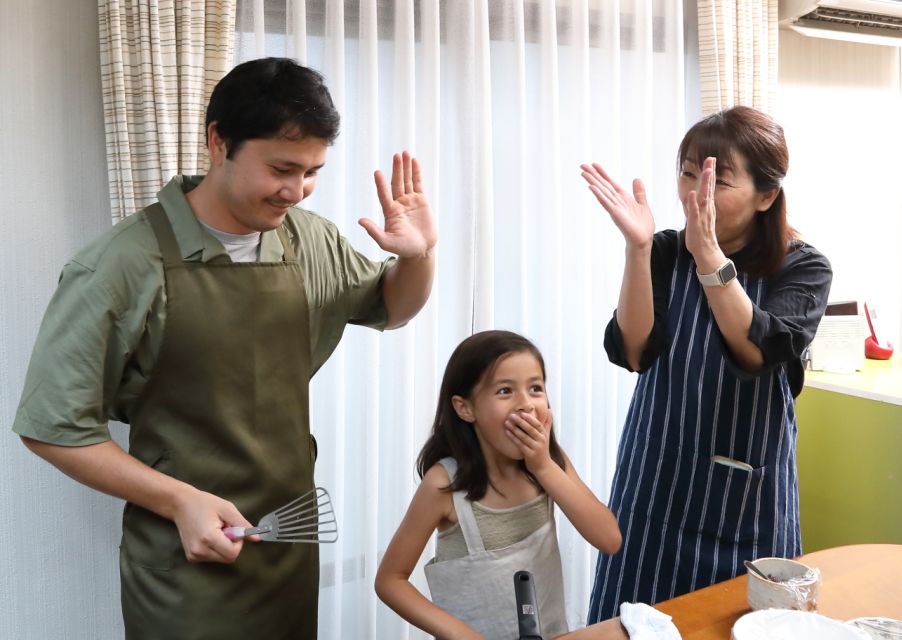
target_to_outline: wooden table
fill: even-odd
[[[821,581],[818,603],[818,613],[843,621],[862,616],[879,616],[902,619],[902,545],[853,545],[819,551],[801,556],[799,560],[809,566],[820,569]],[[655,605],[655,608],[670,615],[684,640],[730,640],[732,626],[738,618],[750,611],[746,598],[747,576],[743,575]],[[555,640],[628,640],[628,634],[616,618],[560,636]]]

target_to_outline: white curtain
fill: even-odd
[[[682,218],[675,194],[676,148],[684,130],[683,7],[676,1],[525,0],[362,0],[351,2],[312,0],[238,0],[235,63],[266,55],[294,57],[323,72],[342,117],[342,130],[307,206],[335,221],[356,247],[376,258],[381,253],[355,221],[362,216],[381,218],[372,179],[373,169],[390,170],[391,152],[410,148],[423,164],[426,188],[439,222],[437,283],[428,305],[408,327],[384,334],[350,327],[340,348],[312,383],[312,427],[320,445],[316,478],[335,498],[341,535],[337,544],[322,547],[321,638],[424,638],[375,598],[372,585],[377,565],[416,488],[415,459],[430,430],[441,376],[450,351],[469,333],[489,328],[508,328],[533,338],[547,359],[548,387],[561,443],[585,481],[607,502],[617,441],[635,379],[609,364],[602,346],[603,330],[616,304],[623,261],[623,239],[578,176],[580,163],[597,159],[628,186],[634,176],[645,178],[660,228],[674,227]],[[559,527],[570,626],[584,625],[596,555],[565,520]],[[434,551],[430,542],[412,579],[427,594],[421,567]]]
[[[174,175],[200,173],[206,167],[205,130],[205,107],[213,87],[227,70],[232,54],[235,0],[144,0],[138,3],[119,0],[98,0],[101,74],[112,219],[116,222],[156,200],[157,191]]]
[[[778,64],[778,0],[698,0],[698,27],[701,105],[703,114],[708,115],[736,105],[750,106],[769,113],[773,112],[777,86]]]

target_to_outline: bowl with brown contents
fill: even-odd
[[[766,579],[752,571],[748,572],[747,600],[753,610],[770,609],[791,609],[805,611],[817,611],[817,602],[820,580],[819,571],[797,561],[783,558],[769,557],[754,560],[752,564],[765,575]]]

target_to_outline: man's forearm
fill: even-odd
[[[221,530],[225,526],[252,527],[230,502],[155,470],[124,451],[112,441],[79,447],[67,447],[45,443],[23,437],[23,442],[34,452],[74,479],[97,490],[126,500],[175,522],[187,561],[235,562],[244,543],[230,541]]]
[[[388,314],[387,329],[397,328],[404,325],[417,314],[429,298],[432,286],[435,268],[434,249],[430,249],[424,256],[412,258],[399,257],[385,275],[383,286],[383,294]]]
[[[157,471],[144,464],[123,450],[114,442],[110,441],[92,445],[71,447],[56,445],[22,437],[24,444],[33,452],[79,482],[104,493],[129,501],[168,519],[174,519],[176,505],[180,497],[196,490],[189,485]]]

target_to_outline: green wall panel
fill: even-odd
[[[798,447],[800,510],[804,552],[809,552],[831,547],[860,543],[902,543],[902,406],[806,387],[797,401],[799,432]]]

